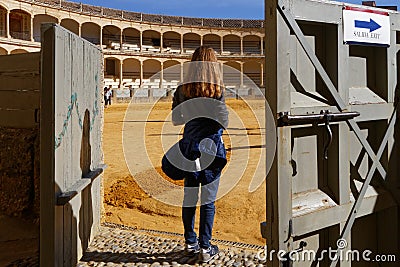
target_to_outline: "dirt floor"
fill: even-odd
[[[39,226],[38,221],[33,222],[32,220],[28,219],[24,220],[19,218],[15,218],[0,214],[0,266],[9,266],[10,263],[23,259],[26,264],[20,266],[38,266],[39,235]]]
[[[164,124],[172,124],[166,119],[171,107],[171,102],[161,102],[152,107],[147,122],[140,122],[145,129],[143,141],[140,136],[140,127],[133,126],[125,129],[123,125],[129,123],[125,114],[128,104],[115,104],[105,109],[103,144],[104,152],[104,160],[108,167],[104,174],[104,206],[105,210],[103,220],[136,227],[183,233],[180,207],[166,204],[147,194],[137,183],[137,178],[150,177],[159,174],[168,181],[160,168],[163,152],[160,139]],[[213,234],[213,238],[257,244],[265,243],[260,234],[260,222],[265,221],[265,182],[256,191],[249,193],[249,186],[257,169],[262,152],[262,123],[256,120],[255,114],[263,114],[263,101],[253,100],[251,108],[243,101],[235,100],[227,100],[227,104],[231,110],[230,117],[234,115],[239,118],[244,127],[239,134],[240,127],[232,123],[224,134],[223,138],[228,151],[228,156],[231,160],[225,169],[221,180],[230,181],[238,181],[234,188],[217,200],[216,204],[217,208]],[[139,172],[134,172],[135,178],[131,175],[124,157],[123,138],[123,129],[132,131],[130,142],[145,146],[153,168]],[[149,109],[149,104],[140,103],[129,106],[130,111],[139,113],[142,109]],[[241,146],[234,144],[242,144],[244,139],[248,140],[247,145]],[[235,162],[246,162],[244,168]],[[156,189],[157,183],[149,186]],[[176,185],[182,185],[182,182],[175,182]],[[141,157],[146,157],[146,155],[135,155]]]

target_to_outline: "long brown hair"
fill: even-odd
[[[221,69],[220,65],[217,60],[215,52],[211,47],[205,46],[199,46],[195,51],[192,56],[191,62],[189,64],[188,72],[185,78],[183,86],[183,93],[187,98],[202,97],[218,98],[221,97],[224,86],[221,77]]]

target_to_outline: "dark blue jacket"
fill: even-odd
[[[189,99],[184,96],[182,86],[178,86],[173,96],[172,113],[172,121],[174,125],[178,125],[185,124],[184,137],[193,138],[203,138],[209,135],[215,134],[222,130],[227,128],[228,124],[228,112],[225,103],[224,95],[222,94],[220,98],[216,99],[203,97],[193,98]]]
[[[172,112],[172,121],[174,125],[180,125],[185,124],[183,136],[179,143],[172,147],[166,154],[175,155],[178,147],[185,158],[191,161],[194,166],[194,159],[200,158],[200,164],[203,170],[203,161],[208,163],[211,156],[213,159],[211,164],[204,164],[209,169],[218,169],[221,171],[227,162],[226,157],[226,151],[222,139],[222,132],[228,125],[228,112],[223,95],[217,99],[201,97],[188,99],[183,95],[182,86],[179,86],[175,92],[173,97]],[[186,171],[178,169],[170,164],[164,155],[162,162],[162,167],[165,173],[171,178],[176,180],[183,179],[186,175]],[[190,170],[195,167],[189,167]]]

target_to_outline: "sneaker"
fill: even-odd
[[[185,247],[185,254],[196,254],[200,252],[200,247],[198,243],[193,243],[195,244],[186,244]]]
[[[214,245],[212,245],[207,249],[201,249],[199,256],[199,260],[204,263],[206,263],[216,256],[219,252],[219,250],[218,246]]]

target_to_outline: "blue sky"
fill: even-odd
[[[194,17],[215,18],[233,18],[256,19],[263,19],[264,15],[264,0],[181,0],[98,0],[71,0],[75,2],[80,2],[88,4],[113,8],[153,14],[159,14]],[[400,0],[376,0],[377,5],[400,5]],[[361,4],[362,0],[345,0],[344,2],[359,4]]]

